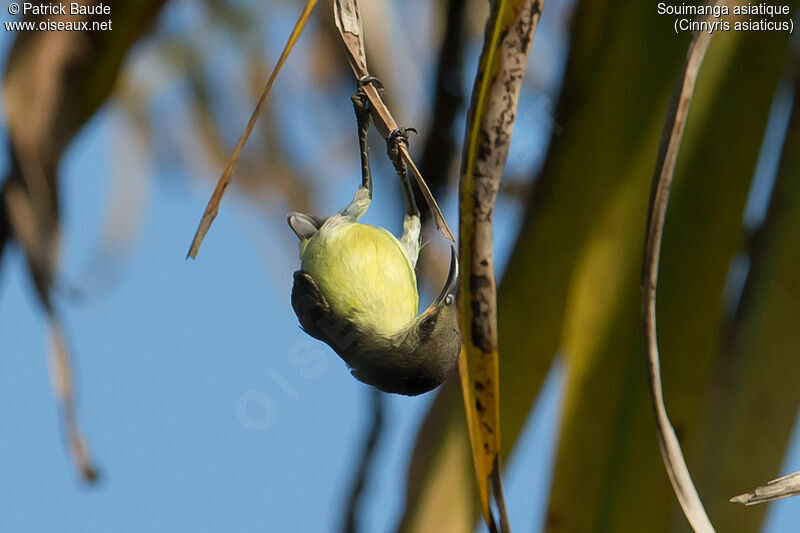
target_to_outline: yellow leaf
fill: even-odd
[[[492,253],[492,213],[512,134],[521,84],[531,40],[541,13],[542,2],[535,0],[499,0],[491,4],[489,19],[468,115],[462,163],[460,187],[460,263],[463,271],[459,305],[464,347],[459,363],[463,395],[483,515],[491,531],[496,527],[490,505],[489,479],[493,479],[493,492],[500,511],[501,530],[508,530],[501,487],[498,456],[500,445],[497,326],[495,277]]]

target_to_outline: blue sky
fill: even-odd
[[[278,282],[265,275],[262,259],[237,211],[249,208],[232,200],[221,212],[197,262],[186,261],[183,255],[205,201],[205,195],[169,179],[155,181],[150,188],[141,232],[117,282],[106,295],[83,304],[60,299],[75,360],[81,418],[103,478],[95,488],[76,482],[62,445],[56,406],[49,388],[46,360],[46,332],[17,249],[7,255],[0,280],[0,334],[4,347],[0,365],[0,426],[15,429],[0,444],[0,476],[12,482],[0,487],[0,529],[7,531],[264,531],[323,531],[338,523],[367,419],[368,389],[352,379],[337,356],[302,333],[289,306],[290,272]],[[65,159],[62,194],[65,200],[64,276],[81,271],[98,235],[110,184],[114,115],[104,111],[83,131]],[[380,474],[372,477],[368,491],[367,531],[390,531],[401,506],[406,465],[417,429],[433,395],[418,398],[390,397],[388,425],[379,453]],[[517,471],[541,477],[540,490],[545,489],[548,454],[532,453],[538,459]],[[555,401],[537,417],[548,426],[554,423]],[[275,249],[280,261],[295,261],[295,248]],[[538,518],[519,504],[519,521],[525,523]],[[529,444],[535,450],[553,441],[540,436]],[[525,490],[514,490],[514,474],[509,479],[509,494],[530,494]],[[523,475],[519,486],[530,487],[531,476]]]

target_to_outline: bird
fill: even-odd
[[[420,248],[420,220],[406,172],[397,148],[399,143],[407,142],[408,129],[398,129],[387,136],[388,151],[403,184],[406,209],[402,235],[399,239],[388,230],[359,222],[369,208],[373,189],[367,149],[367,135],[370,117],[368,103],[361,83],[375,81],[371,78],[359,82],[359,90],[353,97],[358,126],[362,173],[362,183],[351,202],[335,215],[325,218],[298,212],[289,213],[286,221],[299,239],[300,270],[294,273],[291,303],[303,330],[309,335],[326,343],[343,359],[356,379],[385,392],[413,396],[427,392],[442,384],[453,371],[461,351],[461,339],[456,306],[459,272],[455,248],[451,246],[450,268],[446,282],[436,299],[421,313],[417,314],[419,300],[415,268]]]

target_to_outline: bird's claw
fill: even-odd
[[[371,84],[375,87],[381,97],[383,96],[384,88],[382,83],[376,76],[366,75],[357,80],[357,89],[356,93],[352,95],[351,99],[358,115],[363,116],[369,111],[370,104],[364,88],[365,86]]]
[[[396,151],[398,145],[402,143],[407,147],[409,146],[409,133],[418,134],[418,131],[412,127],[405,128],[398,128],[393,130],[387,135],[386,140],[391,150],[393,146]]]
[[[384,87],[382,81],[378,78],[374,76],[368,74],[360,77],[357,81],[358,86],[361,91],[366,85],[371,84],[377,89],[379,93],[383,93]]]
[[[353,104],[356,115],[359,120],[369,120],[369,112],[370,106],[368,98],[360,87],[358,91],[351,96],[351,100]]]
[[[370,75],[361,76],[357,81],[357,91],[351,97],[357,117],[361,121],[368,120],[370,108],[370,103],[364,88],[367,85],[372,84],[381,96],[383,96],[384,87],[381,81],[377,77]]]
[[[401,144],[408,148],[409,146],[409,133],[418,134],[418,131],[412,127],[406,128],[398,128],[393,130],[386,136],[387,148],[387,152],[389,157],[393,163],[399,159],[400,155],[400,146]]]

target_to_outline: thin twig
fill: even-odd
[[[216,216],[222,197],[231,181],[234,169],[237,163],[244,145],[248,139],[260,114],[267,96],[270,91],[278,73],[285,62],[294,45],[299,37],[315,5],[318,0],[308,0],[296,23],[259,99],[244,131],[240,137],[207,205],[192,241],[186,257],[195,259],[203,240]]]
[[[352,71],[357,79],[363,79],[370,75],[367,67],[360,13],[357,0],[334,0],[334,15],[335,23],[340,33]],[[436,226],[445,237],[454,243],[455,239],[441,211],[423,177],[411,157],[406,146],[402,142],[399,146],[400,155],[411,171],[431,211]],[[379,132],[385,137],[391,132],[398,129],[398,125],[382,98],[380,93],[374,84],[366,84],[364,89],[370,104],[373,120]]]
[[[490,478],[495,499],[499,511],[500,531],[510,533],[511,530],[507,510],[504,493],[499,456],[500,455],[496,455],[494,461],[493,469]]]
[[[729,501],[735,503],[741,503],[748,506],[768,502],[793,496],[800,495],[800,472],[796,472],[770,481],[764,486],[757,487],[754,491],[733,497]]]
[[[384,421],[384,393],[377,389],[371,388],[372,420],[365,441],[356,475],[346,507],[347,511],[344,525],[342,529],[343,533],[355,533],[359,531],[357,518],[363,492],[366,485],[368,473],[376,452]]]
[[[53,345],[51,353],[50,370],[53,391],[61,405],[61,414],[66,444],[76,468],[86,482],[94,482],[97,477],[97,472],[92,463],[87,446],[78,422],[70,359],[60,322],[54,311],[50,310],[48,312]]]
[[[686,517],[695,531],[704,532],[714,532],[713,528],[690,476],[679,442],[668,417],[663,397],[656,329],[656,292],[661,245],[666,211],[678,154],[698,73],[711,39],[711,33],[697,32],[689,45],[686,62],[674,90],[662,136],[653,182],[644,252],[642,279],[644,327],[646,340],[648,375],[652,403],[656,420],[660,448],[667,472],[678,500]],[[707,5],[724,4],[723,0],[707,2]]]
[[[50,370],[52,387],[54,394],[60,402],[62,424],[64,429],[66,444],[78,472],[84,481],[93,482],[97,476],[78,423],[69,353],[58,314],[52,300],[52,273],[54,269],[52,257],[42,251],[46,246],[40,245],[42,232],[31,199],[25,194],[17,174],[12,173],[3,186],[0,198],[6,209],[7,223],[12,234],[26,252],[26,256],[40,302],[48,318],[53,343],[50,359]]]

